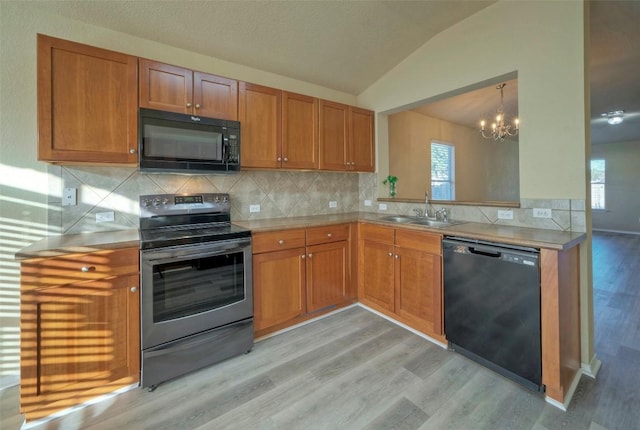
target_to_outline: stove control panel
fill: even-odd
[[[229,195],[225,193],[195,193],[191,194],[166,194],[144,195],[139,198],[140,218],[148,218],[166,215],[174,215],[189,214],[208,213],[206,214],[217,213],[226,214],[230,213],[230,208]]]

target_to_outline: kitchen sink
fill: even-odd
[[[465,223],[460,221],[442,221],[433,219],[425,218],[413,218],[413,221],[408,222],[409,224],[429,226],[431,227],[438,228],[447,227],[455,225]]]
[[[414,217],[398,215],[391,215],[389,216],[381,217],[380,220],[385,221],[400,223],[406,223],[411,221],[415,221],[417,219]]]

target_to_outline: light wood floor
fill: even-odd
[[[640,429],[640,236],[595,233],[594,238],[594,287],[597,354],[604,364],[596,381],[583,376],[568,412],[563,412],[547,404],[540,395],[531,392],[459,355],[443,349],[359,307],[352,308],[256,344],[253,352],[161,385],[153,393],[136,389],[35,428],[39,430],[60,429],[200,429],[536,429]],[[0,429],[9,430],[17,427],[17,389],[3,391]]]

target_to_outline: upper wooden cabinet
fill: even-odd
[[[132,56],[46,36],[38,35],[37,81],[38,105],[38,160],[56,163],[72,162],[117,163],[137,163],[138,108],[137,95],[137,58]]]
[[[139,103],[141,107],[229,120],[238,120],[238,82],[234,80],[145,59],[139,59],[140,72],[139,77]]]
[[[281,167],[282,111],[282,92],[276,89],[244,82],[239,83],[239,120],[241,124],[241,167],[277,168]]]
[[[240,82],[239,108],[242,142],[242,166],[254,168],[278,168],[311,170],[318,168],[318,100],[311,97],[253,84]]]
[[[323,170],[370,171],[375,170],[374,149],[374,117],[371,111],[320,99],[319,115],[320,129],[320,159],[319,168]]]

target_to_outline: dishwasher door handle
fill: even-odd
[[[502,253],[497,251],[487,251],[477,248],[473,247],[469,247],[469,252],[473,254],[481,255],[493,258],[500,258],[502,255]]]

